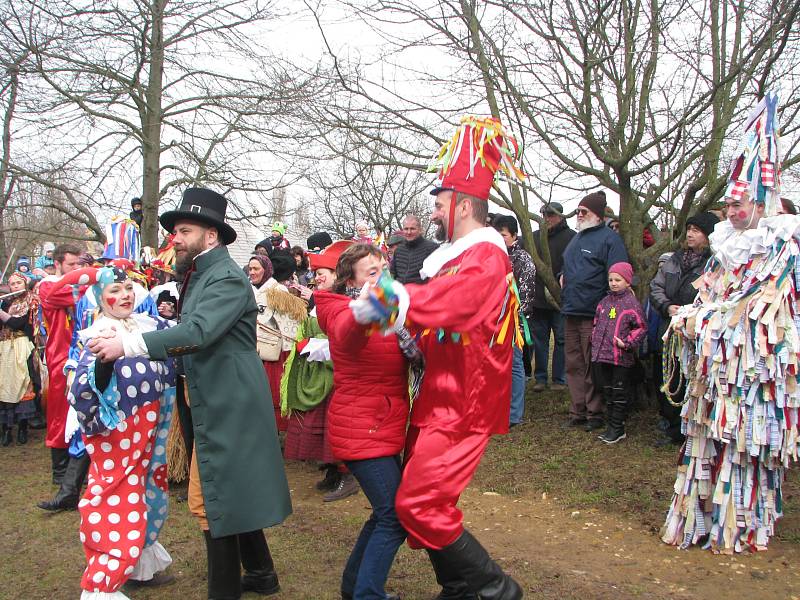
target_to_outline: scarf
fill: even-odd
[[[690,248],[685,250],[681,259],[681,268],[684,273],[694,269],[699,264],[707,259],[707,253],[705,249],[699,252],[698,252]]]

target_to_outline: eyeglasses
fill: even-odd
[[[583,208],[579,208],[576,210],[576,214],[579,216],[583,216],[588,215],[590,211],[587,209]]]

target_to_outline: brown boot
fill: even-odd
[[[332,502],[337,501],[358,493],[360,488],[358,482],[352,474],[348,472],[343,474],[336,488],[323,497],[324,502]]]

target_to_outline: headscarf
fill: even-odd
[[[257,288],[264,284],[273,274],[273,266],[271,261],[268,256],[260,255],[253,255],[248,261],[248,266],[250,261],[255,260],[261,265],[264,270],[264,274],[259,282],[251,284]]]
[[[7,312],[13,317],[18,317],[25,316],[30,311],[30,297],[28,285],[29,285],[30,281],[29,277],[24,273],[19,271],[15,271],[8,277],[9,283],[12,277],[17,277],[23,280],[25,286],[24,289],[24,293],[11,297]]]

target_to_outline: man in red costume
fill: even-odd
[[[496,564],[476,539],[464,528],[457,502],[476,470],[492,434],[508,433],[511,391],[512,343],[521,343],[518,332],[518,303],[505,242],[496,230],[484,226],[488,210],[488,198],[496,170],[501,169],[511,177],[525,176],[512,163],[517,148],[497,120],[465,118],[453,139],[443,150],[444,160],[440,185],[431,192],[436,198],[431,221],[438,225],[437,238],[449,242],[425,259],[421,274],[430,281],[425,285],[390,285],[399,298],[398,322],[421,334],[420,343],[427,364],[419,396],[414,402],[407,440],[403,478],[396,497],[396,510],[412,547],[427,549],[442,590],[440,600],[471,598],[513,600],[523,597],[521,587]],[[358,321],[380,320],[364,309],[367,299],[352,303]]]
[[[51,449],[53,483],[60,484],[69,462],[68,445],[64,438],[67,414],[69,405],[67,399],[67,381],[63,370],[67,359],[74,328],[74,306],[77,300],[71,287],[61,285],[59,281],[62,276],[78,268],[81,249],[72,244],[62,244],[54,250],[54,260],[56,275],[45,278],[39,285],[39,295],[47,336],[45,354],[49,377],[49,384],[47,394],[46,417],[47,428],[45,445]]]

